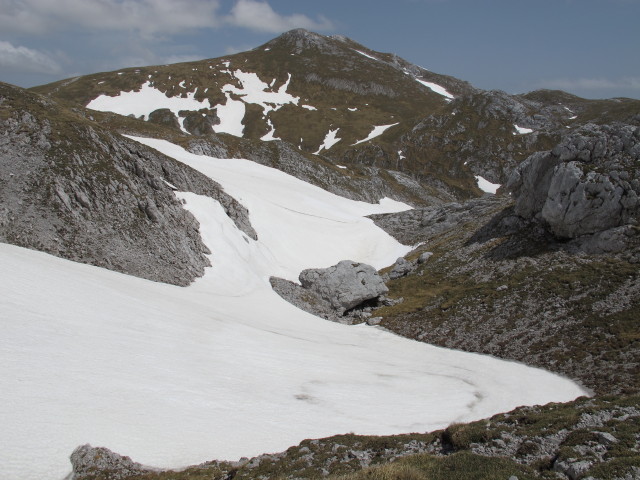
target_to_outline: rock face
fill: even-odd
[[[372,266],[347,260],[343,260],[334,266],[322,269],[308,269],[300,272],[299,279],[303,287],[315,292],[328,302],[341,314],[368,300],[373,299],[388,292],[388,289],[377,272]]]
[[[94,265],[152,280],[185,286],[202,274],[209,261],[205,255],[210,253],[200,237],[198,222],[184,207],[172,190],[177,190],[209,196],[219,201],[229,216],[246,235],[255,239],[257,235],[250,224],[247,210],[223,191],[220,185],[196,171],[143,145],[116,134],[53,102],[16,87],[0,84],[0,101],[2,108],[0,125],[0,241],[45,252],[71,260]]]
[[[132,461],[129,457],[120,455],[104,447],[95,447],[88,444],[77,447],[71,455],[70,459],[73,469],[70,480],[87,480],[96,478],[96,474],[99,473],[99,478],[106,480],[123,480],[140,474],[149,473],[152,469],[147,468],[140,464]]]
[[[515,213],[523,218],[539,220],[558,238],[572,239],[585,235],[595,234],[626,225],[637,225],[640,211],[640,169],[637,164],[640,157],[640,127],[619,124],[608,126],[587,125],[576,133],[564,138],[552,151],[534,153],[513,172],[506,186],[515,196]]]

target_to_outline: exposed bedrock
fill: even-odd
[[[625,227],[617,232],[626,237],[634,237],[640,209],[640,128],[629,125],[616,124],[609,126],[586,125],[576,133],[569,135],[550,151],[538,152],[527,158],[511,175],[507,187],[513,193],[515,200],[515,213],[523,218],[540,220],[552,234],[560,238],[573,239],[583,236],[597,234],[602,238],[602,232]],[[597,246],[591,241],[591,250],[598,250]],[[611,237],[621,237],[611,232]]]

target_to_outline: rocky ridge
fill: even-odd
[[[71,480],[116,480],[133,479],[144,480],[221,479],[320,478],[337,479],[406,478],[408,466],[412,474],[411,478],[449,479],[452,470],[459,473],[473,469],[478,473],[487,470],[484,478],[512,478],[515,474],[519,479],[552,478],[575,480],[579,478],[610,479],[634,478],[638,474],[640,422],[640,404],[637,396],[616,398],[606,397],[595,399],[582,398],[568,404],[551,404],[546,406],[524,407],[477,422],[453,425],[441,431],[378,437],[347,435],[307,440],[282,452],[266,454],[233,462],[208,462],[179,471],[153,471],[103,448],[79,447],[72,456],[74,470]]]
[[[245,208],[223,191],[219,185],[197,172],[152,150],[88,121],[50,100],[46,100],[16,87],[0,85],[1,113],[0,164],[0,235],[2,241],[152,280],[185,286],[202,274],[209,261],[205,255],[210,253],[200,238],[198,221],[185,210],[172,191],[189,191],[214,198],[220,202],[239,228],[249,237],[256,238]]]

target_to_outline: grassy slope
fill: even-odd
[[[426,434],[412,434],[377,437],[342,435],[315,440],[306,440],[284,452],[246,459],[234,464],[223,462],[210,462],[181,471],[152,472],[133,477],[140,480],[184,480],[243,479],[328,478],[334,480],[386,479],[477,480],[506,479],[515,474],[519,479],[556,478],[557,463],[585,462],[586,468],[582,475],[605,479],[622,477],[640,465],[638,438],[640,434],[640,396],[608,396],[595,399],[582,398],[567,404],[551,404],[541,407],[524,407],[477,422],[453,425],[446,429]],[[107,473],[101,472],[86,480],[110,480],[114,478]]]
[[[373,315],[384,316],[383,326],[404,336],[439,345],[489,354],[542,367],[568,376],[599,393],[640,391],[640,327],[637,313],[640,309],[640,294],[637,287],[640,277],[639,266],[624,255],[575,255],[567,253],[562,246],[530,230],[514,235],[483,235],[479,229],[493,218],[501,218],[510,212],[506,198],[444,231],[433,235],[423,235],[418,228],[400,238],[406,242],[427,241],[410,258],[415,258],[422,251],[432,251],[434,256],[410,275],[389,281],[390,297],[404,298],[404,302],[375,311]]]

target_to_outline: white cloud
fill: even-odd
[[[219,0],[0,0],[0,30],[7,32],[42,34],[53,31],[66,31],[69,26],[78,27],[82,30],[100,30],[135,31],[144,36],[149,36],[180,33],[187,29],[209,28],[218,26],[220,22],[217,13],[219,6]]]
[[[312,30],[329,30],[333,28],[332,22],[323,16],[319,16],[317,21],[310,18],[302,14],[294,14],[286,16],[276,13],[267,2],[258,0],[238,0],[233,7],[230,14],[226,19],[229,24],[246,28],[251,30],[274,33],[278,33],[296,28],[304,28]]]
[[[81,30],[120,31],[134,31],[145,37],[150,37],[182,33],[186,30],[216,28],[226,24],[263,32],[277,33],[294,28],[305,28],[315,30],[328,30],[333,28],[332,22],[321,15],[316,21],[303,14],[280,15],[265,0],[237,0],[228,15],[219,14],[220,0],[0,0],[0,31],[7,33],[22,33],[40,35],[55,31]]]
[[[571,79],[565,78],[542,81],[538,84],[542,87],[565,90],[576,90],[580,89],[599,90],[622,89],[640,89],[640,78],[636,77],[627,77],[618,79],[596,78],[587,78]]]
[[[56,74],[62,71],[61,66],[53,59],[51,55],[40,51],[22,46],[17,46],[5,41],[0,41],[0,68],[7,72],[24,73]]]

